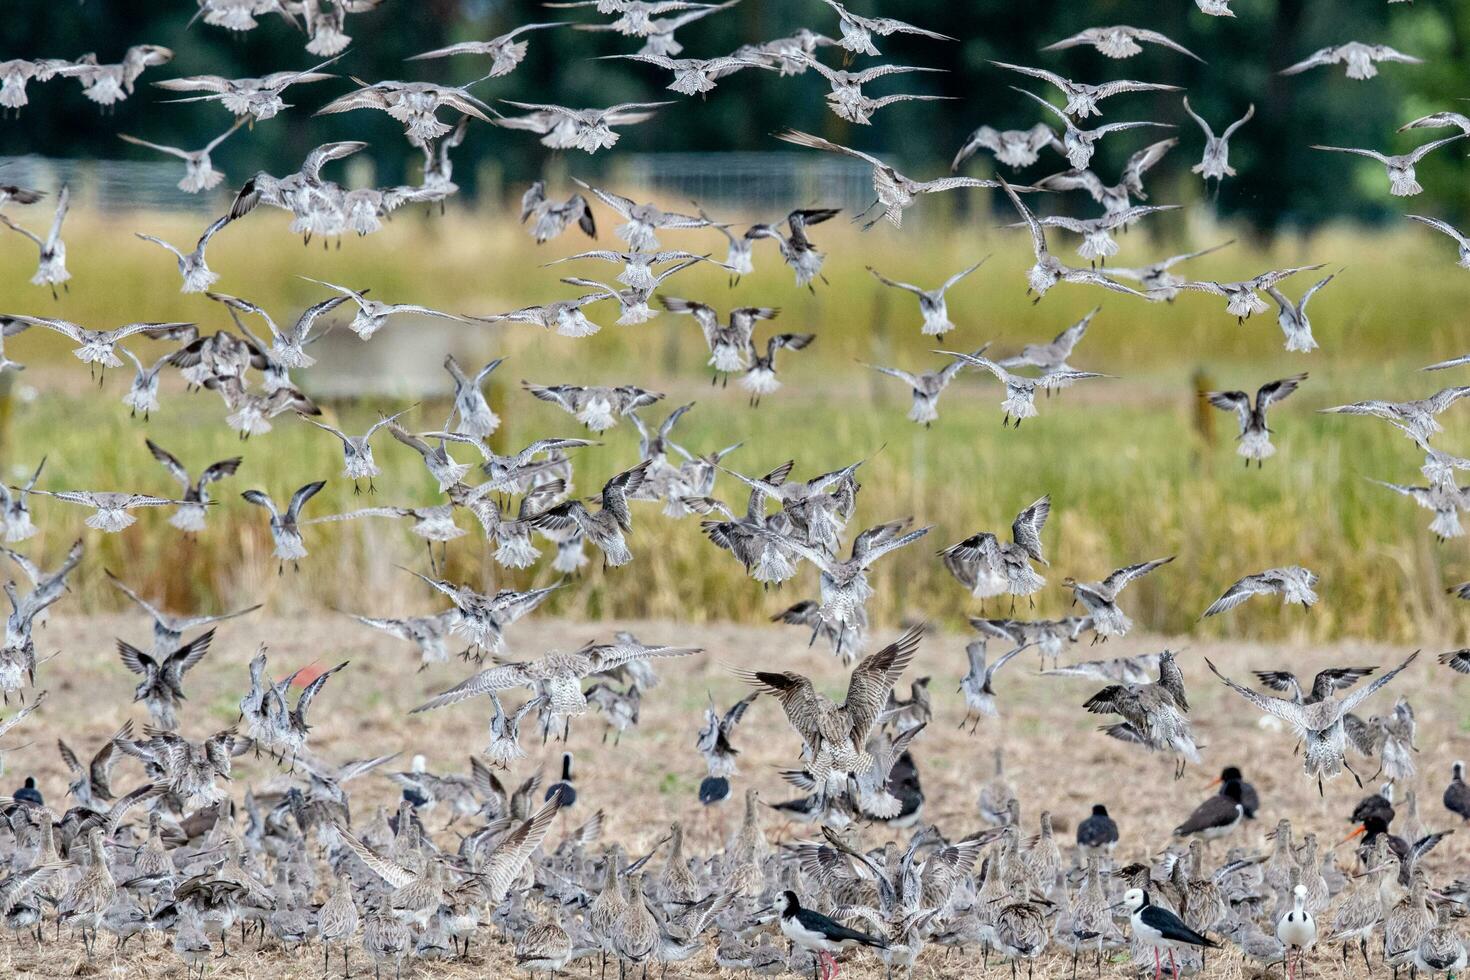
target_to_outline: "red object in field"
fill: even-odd
[[[303,688],[326,672],[324,668],[314,663],[298,669],[292,681],[292,686]],[[281,680],[285,680],[284,676]]]

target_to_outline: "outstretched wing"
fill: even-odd
[[[1241,604],[1253,596],[1274,593],[1275,587],[1264,575],[1247,575],[1233,584],[1202,613],[1202,618],[1216,615],[1232,609]]]
[[[925,627],[921,624],[906,631],[898,640],[861,661],[852,673],[845,699],[841,707],[851,726],[854,745],[863,745],[872,726],[886,703],[895,683],[911,663],[925,632]]]
[[[1258,409],[1263,410],[1270,405],[1283,400],[1297,390],[1301,382],[1307,380],[1308,374],[1304,372],[1290,377],[1269,382],[1261,387],[1257,392],[1256,403]]]
[[[285,518],[288,523],[295,523],[301,510],[305,503],[325,486],[325,481],[316,481],[299,488],[292,496],[286,512]]]
[[[1103,585],[1112,591],[1114,596],[1132,581],[1174,560],[1174,555],[1165,558],[1153,560],[1128,566],[1117,570],[1112,573],[1104,580]]]
[[[1018,514],[1012,526],[1012,533],[1015,543],[1023,548],[1032,559],[1043,564],[1048,564],[1043,555],[1040,534],[1049,516],[1050,508],[1050,495],[1045,495]]]

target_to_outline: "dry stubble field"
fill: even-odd
[[[1038,677],[1036,660],[1025,654],[996,676],[1002,713],[971,734],[956,727],[965,709],[955,687],[964,670],[963,635],[930,634],[910,674],[934,676],[935,719],[916,746],[927,799],[926,818],[952,838],[980,828],[974,795],[991,770],[991,748],[1003,745],[1028,830],[1048,807],[1065,842],[1092,802],[1105,802],[1121,827],[1123,861],[1155,854],[1168,843],[1170,829],[1209,793],[1207,784],[1224,764],[1239,764],[1263,795],[1261,817],[1231,841],[1263,850],[1266,833],[1281,816],[1333,843],[1351,829],[1346,816],[1363,793],[1347,775],[1329,784],[1323,799],[1301,773],[1289,734],[1262,729],[1258,715],[1207,673],[1205,656],[1242,681],[1253,668],[1284,667],[1306,674],[1328,664],[1390,664],[1409,650],[1352,643],[1312,649],[1177,640],[1205,762],[1175,782],[1170,761],[1136,752],[1095,731],[1100,718],[1080,710],[1099,682]],[[672,819],[683,819],[695,848],[709,849],[736,829],[743,787],[755,786],[766,801],[795,796],[775,772],[796,762],[799,746],[774,701],[758,701],[737,732],[742,764],[731,801],[711,811],[700,808],[694,793],[704,769],[692,742],[709,691],[723,707],[744,693],[724,665],[756,662],[802,671],[839,697],[843,672],[827,652],[807,649],[802,631],[731,626],[683,627],[670,622],[586,623],[532,619],[512,628],[511,650],[526,653],[573,646],[625,626],[647,641],[701,645],[705,654],[658,665],[663,682],[644,700],[641,723],[617,745],[602,742],[603,720],[594,714],[574,723],[570,742],[579,763],[577,804],[552,832],[551,841],[603,808],[607,838],[637,848],[651,845]],[[488,704],[475,702],[410,717],[408,709],[474,669],[458,661],[417,672],[412,649],[329,614],[306,621],[250,618],[222,626],[214,650],[190,676],[182,731],[195,739],[233,723],[250,656],[261,640],[269,644],[273,674],[307,663],[352,660],[314,704],[313,750],[333,760],[434,747],[428,766],[435,772],[465,771],[468,754],[483,746]],[[34,772],[52,805],[61,805],[67,777],[54,745],[59,733],[88,754],[129,717],[145,718],[127,702],[133,681],[113,652],[114,636],[144,640],[147,622],[128,616],[55,619],[36,633],[40,651],[63,651],[42,676],[51,696],[44,710],[13,735],[5,760],[4,788]],[[1410,696],[1419,719],[1419,789],[1422,819],[1431,830],[1452,826],[1439,801],[1452,760],[1470,756],[1470,682],[1437,665],[1428,649],[1408,672],[1364,707],[1367,714],[1389,709],[1398,693]],[[63,939],[39,952],[29,944],[0,938],[0,977],[183,977],[185,968],[158,938],[119,957],[110,948],[89,966],[79,943]],[[247,978],[320,976],[319,950],[290,955],[251,949],[213,963],[209,976]],[[509,946],[482,942],[468,962],[412,966],[413,975],[451,979],[507,976]],[[1470,874],[1470,830],[1460,829],[1425,861],[1436,883]],[[397,799],[397,786],[381,776],[368,776],[352,785],[356,820]],[[981,963],[929,950],[914,973],[922,978],[974,976]],[[1133,638],[1071,650],[1074,660],[1146,652],[1167,645],[1160,637]],[[233,798],[272,779],[274,765],[247,756],[237,761]],[[532,754],[512,775],[519,780],[540,767],[553,779],[561,746],[524,740]],[[772,842],[792,841],[813,833],[767,810],[763,825]],[[1318,951],[1308,976],[1365,976],[1361,966],[1344,975],[1334,952]],[[850,953],[843,974],[858,980],[883,975],[877,960]],[[670,970],[676,976],[712,976],[718,973],[709,954]],[[1060,955],[1041,961],[1036,976],[1065,977],[1071,963]],[[1237,957],[1227,953],[1206,975],[1230,980],[1240,972]],[[114,781],[128,787],[141,775],[124,759]],[[864,843],[876,846],[892,832],[878,825],[864,831]],[[1335,852],[1344,869],[1355,860],[1351,845]],[[448,817],[434,810],[425,823],[439,829]],[[1124,976],[1128,961],[1120,957],[1106,972]],[[452,829],[437,833],[441,845],[455,843]]]

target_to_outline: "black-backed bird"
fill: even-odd
[[[1452,767],[1452,778],[1443,795],[1444,806],[1463,820],[1470,821],[1470,788],[1464,780],[1465,766],[1464,761],[1456,761]],[[32,780],[27,779],[27,786],[31,785]]]
[[[1241,769],[1235,766],[1228,766],[1223,769],[1220,776],[1212,782],[1211,786],[1221,786],[1223,791],[1223,784],[1233,779],[1239,782],[1241,787],[1240,801],[1242,805],[1245,819],[1254,820],[1259,808],[1259,796],[1253,785],[1244,780]]]
[[[18,801],[34,804],[40,806],[44,805],[43,795],[37,787],[35,778],[29,776],[25,778],[23,786],[13,793],[13,798]],[[1457,762],[1457,773],[1460,766]],[[1448,800],[1448,791],[1445,798]]]
[[[1162,980],[1162,964],[1159,949],[1168,949],[1172,977],[1180,976],[1173,954],[1174,949],[1192,947],[1217,948],[1218,944],[1190,928],[1174,913],[1165,908],[1151,904],[1147,890],[1132,888],[1125,893],[1124,902],[1131,912],[1130,919],[1135,938],[1154,949],[1156,965],[1155,980]]]
[[[1218,839],[1233,830],[1244,818],[1243,785],[1239,778],[1225,780],[1220,793],[1202,802],[1185,821],[1176,827],[1173,832],[1175,836],[1197,835],[1207,841]]]
[[[551,785],[546,792],[544,799],[549,802],[554,796],[558,798],[563,808],[571,807],[576,801],[577,793],[573,784],[572,765],[572,752],[564,752],[562,759],[562,772],[561,779]]]
[[[821,980],[833,980],[838,972],[834,954],[856,945],[883,949],[888,944],[873,936],[847,927],[827,916],[801,906],[795,893],[788,890],[776,901],[780,912],[780,927],[783,934],[797,946],[817,954],[821,968]]]
[[[1092,806],[1091,815],[1079,823],[1076,834],[1077,845],[1089,854],[1104,853],[1110,855],[1119,840],[1118,826],[1108,813],[1106,806],[1099,803]]]

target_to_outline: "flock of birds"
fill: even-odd
[[[1387,779],[1350,814],[1362,841],[1352,870],[1340,870],[1332,848],[1280,818],[1265,854],[1231,843],[1221,861],[1209,849],[1255,819],[1264,802],[1234,766],[1146,864],[1113,860],[1124,833],[1100,802],[1065,847],[1044,811],[1029,836],[999,748],[975,803],[979,828],[948,838],[927,820],[915,746],[934,717],[927,676],[899,687],[925,637],[921,626],[870,653],[871,567],[931,531],[903,517],[849,535],[863,462],[799,479],[793,461],[754,477],[725,465],[737,445],[699,454],[673,441],[685,404],[656,422],[646,411],[665,397],[638,385],[523,384],[525,395],[557,406],[598,437],[626,420],[638,432],[639,456],[588,499],[574,490],[574,455],[596,440],[548,436],[506,455],[487,442],[501,424],[484,391],[501,360],[466,367],[447,357],[454,401],[442,427],[414,432],[401,410],[356,433],[333,427],[292,375],[310,368],[318,327],[340,308],[364,342],[398,318],[527,323],[572,339],[599,331],[586,308],[612,300],[625,326],[666,314],[692,317],[707,342],[712,381],[736,379],[754,405],[781,389],[777,362],[811,345],[814,334],[764,332],[780,310],[675,297],[665,283],[699,263],[719,265],[734,283],[752,272],[756,243],[769,238],[801,287],[826,282],[812,231],[839,211],[813,206],[740,230],[703,212],[677,213],[584,183],[560,199],[538,180],[523,196],[521,219],[539,244],[576,228],[595,239],[600,207],[618,215],[621,246],[558,258],[618,267],[616,283],[567,276],[580,295],[490,316],[447,312],[312,278],[326,297],[292,319],[216,290],[208,243],[261,204],[286,211],[304,240],[376,233],[395,208],[454,196],[452,153],[476,122],[535,133],[547,148],[597,153],[674,101],[584,109],[505,101],[509,116],[459,86],[354,79],[357,88],[326,103],[317,114],[377,109],[399,121],[424,162],[418,185],[348,190],[321,171],[367,146],[354,140],[317,146],[293,174],[253,174],[190,250],[141,234],[176,259],[182,290],[215,301],[235,326],[208,334],[191,322],[136,322],[105,330],[37,314],[0,314],[5,341],[35,327],[66,335],[100,383],[127,358],[136,369],[122,403],[145,419],[159,408],[165,370],[223,399],[226,426],[244,440],[293,414],[341,444],[344,479],[374,492],[380,431],[419,455],[442,495],[437,501],[306,516],[320,478],[282,498],[251,488],[240,495],[265,512],[279,570],[306,562],[312,524],[375,518],[405,520],[427,549],[427,572],[405,569],[443,599],[442,612],[410,618],[355,617],[414,646],[423,664],[447,662],[460,646],[482,669],[413,710],[421,713],[488,698],[488,742],[467,773],[431,773],[423,756],[393,772],[396,754],[334,762],[310,746],[311,706],[348,662],[276,676],[263,645],[241,678],[238,724],[200,738],[184,687],[223,623],[260,607],[204,616],[172,614],[108,571],[110,582],[153,621],[152,644],[116,646],[147,717],[78,752],[59,739],[71,805],[32,778],[0,802],[0,911],[15,944],[67,927],[93,957],[105,931],[122,947],[160,931],[192,972],[250,937],[293,951],[320,945],[323,974],[361,949],[378,975],[417,960],[462,960],[488,931],[511,944],[517,968],[553,976],[582,960],[648,973],[711,951],[720,970],[835,977],[842,952],[865,948],[891,973],[910,972],[926,947],[1008,960],[1013,975],[1052,950],[1101,964],[1128,951],[1135,969],[1178,977],[1204,970],[1209,951],[1226,946],[1255,968],[1298,970],[1315,946],[1335,945],[1373,969],[1453,974],[1465,967],[1464,917],[1470,883],[1431,879],[1421,861],[1452,829],[1430,832],[1417,807],[1416,716],[1408,699],[1365,719],[1359,707],[1413,665],[1329,667],[1306,684],[1288,671],[1259,671],[1252,687],[1207,667],[1275,729],[1290,731],[1317,788],[1364,758]],[[772,844],[752,788],[736,833],[708,854],[695,851],[678,823],[645,855],[602,841],[602,811],[572,827],[579,792],[570,750],[555,783],[514,779],[525,721],[545,739],[569,740],[573,720],[597,711],[620,739],[660,680],[652,665],[701,652],[621,634],[577,649],[525,656],[506,634],[559,587],[490,591],[438,577],[466,510],[504,568],[531,568],[553,547],[552,572],[575,575],[599,553],[604,571],[631,563],[632,512],[646,502],[688,518],[766,587],[818,570],[818,592],[775,616],[825,643],[851,673],[840,703],[798,672],[739,668],[753,692],[723,711],[711,700],[695,742],[707,766],[698,801],[715,807],[734,796],[740,722],[759,699],[776,701],[802,747],[786,778],[801,794],[768,809],[814,827],[810,840]],[[1089,123],[1115,95],[1179,90],[1144,81],[1075,82],[1053,70],[999,62],[999,70],[1055,88],[1063,106],[1018,88],[1047,113],[1029,130],[976,129],[953,159],[956,173],[982,151],[1015,172],[1055,151],[1068,169],[1026,184],[956,175],[918,181],[873,155],[796,130],[778,134],[788,144],[855,157],[872,167],[873,218],[897,226],[919,196],[968,188],[995,189],[1029,234],[1035,260],[1026,284],[1037,300],[1062,282],[1164,303],[1189,290],[1216,295],[1239,321],[1277,306],[1288,351],[1316,349],[1306,306],[1330,274],[1292,300],[1279,287],[1312,264],[1229,281],[1192,281],[1171,270],[1224,244],[1130,269],[1107,265],[1118,232],[1174,206],[1145,204],[1144,176],[1181,141],[1173,136],[1136,152],[1112,185],[1087,168],[1108,133],[1173,127],[1156,121]],[[1130,632],[1125,587],[1171,563],[1169,555],[1127,565],[1096,581],[1062,578],[1082,614],[1055,620],[1014,619],[1015,603],[1042,590],[1050,496],[1039,497],[1004,532],[978,531],[937,556],[973,598],[1009,597],[1012,618],[977,618],[960,687],[971,729],[998,713],[997,671],[1034,648],[1046,675],[1105,681],[1084,709],[1117,719],[1104,733],[1183,766],[1201,761],[1182,670],[1172,651],[1064,664],[1060,656],[1088,633],[1095,644]],[[877,79],[935,68],[853,62],[893,33],[954,40],[893,18],[861,15],[827,0],[833,37],[810,29],[710,59],[685,58],[674,31],[737,5],[661,0],[575,0],[545,7],[588,9],[611,20],[527,24],[491,40],[461,42],[410,59],[475,58],[497,79],[520,65],[534,32],[569,27],[639,38],[639,51],[614,57],[672,73],[671,92],[702,97],[741,69],[823,76],[833,114],[859,126],[890,103],[933,96],[864,93]],[[242,80],[206,75],[153,82],[187,101],[218,101],[234,122],[198,151],[118,137],[185,162],[180,189],[200,194],[225,180],[210,158],[223,141],[286,110],[287,89],[327,83],[352,42],[347,27],[386,0],[197,0],[203,23],[246,32],[275,17],[303,31],[315,65]],[[0,534],[10,546],[36,535],[32,497],[83,506],[96,532],[123,532],[141,508],[168,508],[176,532],[209,534],[217,486],[251,472],[238,455],[196,469],[150,439],[145,447],[179,486],[175,495],[42,487],[44,458],[23,486],[0,486]],[[932,426],[946,385],[969,367],[1000,381],[1005,424],[1037,416],[1036,396],[1106,375],[1070,364],[1097,310],[1054,337],[1005,357],[941,348],[928,372],[870,365],[912,389],[911,421]],[[30,587],[10,581],[0,685],[10,712],[0,733],[35,731],[49,673],[32,637],[86,556],[82,538],[55,564],[3,547]],[[1364,401],[1326,411],[1378,417],[1401,429],[1425,452],[1425,487],[1385,484],[1435,512],[1434,534],[1455,537],[1468,499],[1454,480],[1470,463],[1431,446],[1441,414],[1470,390],[1452,386],[1419,401]],[[71,77],[101,107],[132,97],[143,74],[171,61],[170,48],[140,43],[111,65],[95,57],[0,61],[0,107],[19,112],[30,84]],[[16,217],[49,192],[0,185],[0,222],[39,247],[36,286],[68,288],[62,186],[45,237]],[[1210,392],[1211,405],[1237,414],[1245,466],[1275,454],[1267,413],[1308,380],[1305,372],[1246,391]],[[1292,565],[1241,576],[1202,615],[1221,615],[1257,595],[1311,608],[1318,574]],[[1321,145],[1373,157],[1386,166],[1393,195],[1419,193],[1413,167],[1427,153],[1470,134],[1470,118],[1443,111],[1404,126],[1460,129],[1405,156]],[[1087,29],[1042,51],[1089,46],[1111,59],[1131,59],[1146,45],[1201,60],[1160,32],[1122,26]],[[1387,46],[1353,42],[1321,50],[1282,74],[1344,63],[1349,79],[1372,79],[1380,62],[1418,63]],[[953,332],[945,292],[984,265],[982,259],[931,287],[874,277],[917,298],[924,338]],[[1219,134],[1180,97],[1205,139],[1197,173],[1208,183],[1233,178],[1228,145],[1252,121],[1254,105]],[[397,811],[353,815],[348,784],[376,771],[402,788]],[[1081,189],[1103,209],[1097,218],[1038,215],[1037,196]],[[249,752],[281,763],[277,778],[233,796],[231,761]],[[703,230],[727,241],[726,260],[661,245],[660,234]],[[1470,820],[1464,763],[1454,762],[1442,802],[1453,820]],[[1048,229],[1078,236],[1085,267],[1066,264],[1049,250]],[[450,848],[428,828],[434,810],[467,828]],[[1470,241],[1439,218],[1409,216],[1456,239],[1462,266],[1470,267]],[[169,346],[155,361],[123,344],[133,337]],[[745,495],[743,506],[714,496],[723,475]],[[870,848],[862,839],[874,827],[909,834]],[[1195,0],[1203,14],[1232,17],[1229,0]],[[1470,650],[1442,655],[1445,667],[1470,674]]]

